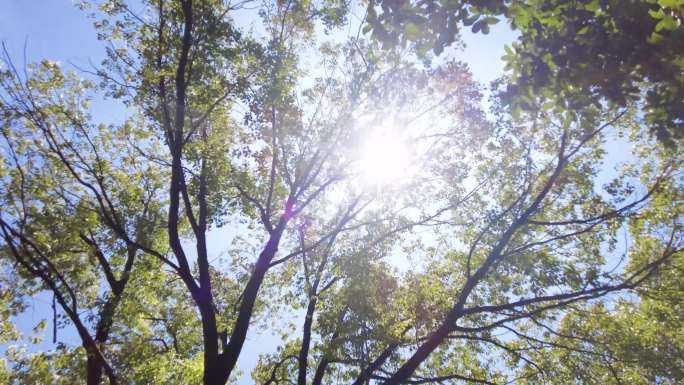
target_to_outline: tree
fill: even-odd
[[[145,140],[132,124],[117,128],[91,125],[81,97],[89,85],[71,76],[64,76],[53,63],[44,62],[35,67],[36,76],[19,83],[17,70],[12,67],[3,75],[2,84],[7,97],[3,102],[3,133],[8,156],[5,160],[9,170],[3,185],[3,215],[0,220],[5,252],[12,256],[12,262],[20,266],[18,280],[24,280],[29,293],[36,290],[35,285],[50,290],[67,318],[75,327],[88,357],[88,383],[98,383],[103,370],[111,382],[115,382],[113,370],[103,355],[101,347],[109,341],[115,314],[124,298],[124,292],[131,279],[132,270],[140,251],[149,249],[158,242],[161,211],[164,202],[158,193],[162,189],[163,171],[154,165],[142,162],[132,146],[127,145],[129,137]],[[88,328],[90,321],[95,323],[92,331]],[[83,310],[93,313],[82,315]]]
[[[545,366],[548,374],[546,381],[550,383],[594,382],[610,384],[630,383],[637,384],[676,384],[684,379],[682,360],[684,347],[680,331],[682,327],[681,302],[681,259],[674,263],[655,280],[639,290],[640,301],[621,300],[611,308],[601,304],[581,309],[563,318],[559,330],[548,329],[544,332],[554,335],[549,342],[528,338],[530,344],[542,344],[546,347],[538,352],[538,362]],[[529,383],[534,383],[539,380],[538,376],[532,376]],[[547,326],[536,325],[543,328]]]
[[[684,4],[680,1],[615,1],[593,0],[571,1],[437,1],[423,2],[401,1],[371,1],[368,8],[369,30],[389,45],[413,40],[422,51],[432,47],[438,53],[458,39],[460,29],[470,27],[473,33],[488,33],[491,25],[498,23],[500,15],[507,19],[513,29],[519,31],[519,39],[508,49],[504,58],[512,78],[508,85],[506,100],[513,108],[533,109],[533,95],[544,93],[545,102],[565,109],[578,110],[591,105],[606,103],[612,108],[625,107],[629,102],[642,101],[646,122],[659,139],[671,146],[684,135],[684,84],[682,80],[683,64]]]
[[[101,38],[111,42],[103,65],[86,73],[98,82],[82,80],[48,61],[19,71],[7,56],[2,78],[3,158],[0,219],[4,281],[20,280],[22,286],[3,292],[0,299],[13,305],[2,326],[21,310],[23,296],[46,290],[55,297],[54,314],[77,329],[82,349],[67,344],[44,354],[11,352],[12,365],[0,374],[15,383],[187,383],[224,384],[235,379],[248,331],[261,322],[282,333],[282,347],[261,358],[251,377],[259,384],[492,383],[538,378],[560,368],[539,359],[551,348],[561,347],[560,353],[601,354],[598,346],[580,349],[554,339],[578,316],[577,306],[621,312],[606,303],[628,290],[640,290],[677,272],[683,254],[681,157],[670,142],[652,140],[642,122],[641,104],[629,98],[621,103],[589,103],[576,108],[559,102],[554,94],[495,93],[490,116],[481,109],[482,93],[464,64],[450,58],[426,67],[410,50],[384,50],[373,40],[357,35],[323,41],[319,31],[334,31],[343,25],[351,8],[344,2],[268,2],[258,7],[264,33],[244,33],[231,18],[249,4],[212,0],[148,1],[141,15],[123,1],[113,0],[100,3],[94,14]],[[368,180],[360,149],[371,134],[378,152],[398,140],[410,162],[389,164],[401,171],[395,180]],[[132,115],[123,125],[103,125],[87,113],[89,100],[104,96],[127,104]],[[209,232],[223,226],[233,226],[239,235],[224,258],[216,259],[208,244]],[[601,174],[619,137],[635,147],[614,174]],[[613,260],[618,245],[628,244],[627,263]],[[403,257],[410,261],[400,270],[395,262]],[[488,12],[505,12],[505,4]],[[511,90],[504,78],[500,90]]]

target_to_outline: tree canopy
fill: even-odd
[[[368,30],[388,45],[411,41],[422,51],[432,47],[437,54],[456,40],[462,28],[470,28],[473,33],[488,33],[491,25],[506,19],[512,28],[520,32],[519,39],[508,48],[504,58],[510,77],[507,102],[515,108],[533,108],[535,96],[542,93],[544,103],[558,105],[563,109],[580,110],[588,106],[607,103],[610,108],[624,107],[631,102],[643,103],[645,122],[662,141],[672,145],[684,135],[684,31],[682,27],[684,3],[676,0],[621,0],[485,1],[381,1],[370,1],[368,12]]]
[[[381,384],[677,384],[684,380],[683,185],[681,143],[684,131],[684,1],[674,1],[346,1],[104,0],[77,4],[92,20],[108,56],[92,69],[68,68],[49,59],[20,65],[5,49],[0,77],[0,343],[7,347],[0,363],[0,382],[12,384],[225,384],[240,381],[262,385]],[[487,34],[496,22],[507,22],[519,37],[505,52],[506,73],[489,86],[478,84],[454,48],[465,28]],[[53,303],[31,335],[24,335],[16,323],[34,295],[49,295]],[[239,363],[258,332],[271,333],[273,346],[248,373]],[[90,106],[102,98],[127,107],[122,123],[105,122]],[[51,333],[53,348],[42,351],[29,347]]]

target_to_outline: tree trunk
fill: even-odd
[[[204,366],[203,383],[208,385],[210,384],[214,384],[220,370],[219,365],[218,338],[218,332],[215,314],[212,303],[198,302],[200,309],[203,334],[204,352]]]
[[[87,371],[87,385],[100,385],[101,380],[103,371],[103,366],[101,362],[98,358],[95,353],[91,352],[86,346],[87,354],[87,363],[86,367]]]
[[[205,375],[205,385],[225,385],[236,364],[245,341],[260,286],[263,282],[266,273],[270,267],[270,264],[279,246],[280,239],[287,223],[287,220],[283,218],[273,232],[258,259],[253,273],[246,286],[235,324],[229,341],[223,353],[219,356],[218,370],[214,371],[215,375]]]
[[[407,361],[388,379],[381,384],[386,385],[396,385],[403,384],[414,372],[417,368],[440,344],[449,334],[451,323],[445,321],[414,354],[411,358]]]
[[[325,357],[323,357],[316,370],[312,384],[313,385],[321,385],[326,371],[329,364],[329,360]]]
[[[303,330],[303,337],[298,359],[298,378],[297,385],[306,385],[306,378],[308,362],[308,355],[310,346],[311,332],[312,325],[315,308],[317,302],[315,297],[311,297],[307,308]]]

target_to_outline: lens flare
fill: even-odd
[[[390,133],[373,133],[366,138],[361,149],[360,166],[361,174],[365,183],[376,186],[391,184],[397,182],[406,176],[409,170],[410,151],[406,143],[397,136]]]

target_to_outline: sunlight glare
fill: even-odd
[[[409,168],[409,150],[406,144],[396,135],[384,132],[372,133],[364,142],[361,150],[360,165],[360,169],[365,183],[376,186],[389,184],[393,183],[406,176]]]

